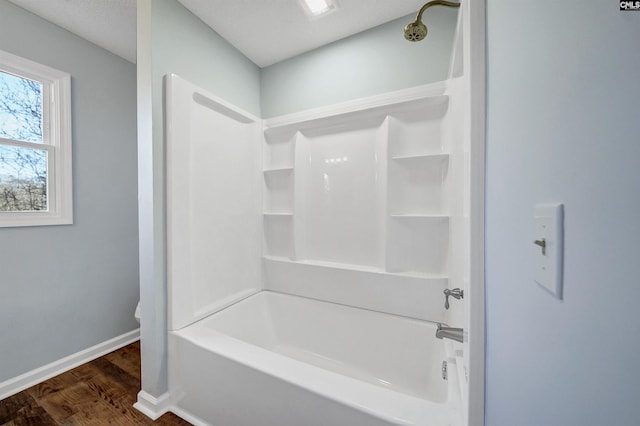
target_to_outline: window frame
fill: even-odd
[[[0,50],[0,71],[42,83],[42,143],[26,142],[0,137],[1,145],[43,150],[47,152],[47,211],[16,211],[0,212],[0,228],[7,227],[60,225],[73,224],[72,152],[71,101],[71,78],[69,74],[10,53]]]

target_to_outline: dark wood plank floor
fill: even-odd
[[[123,348],[27,389],[0,402],[0,425],[9,426],[36,425],[40,426],[57,425],[72,426],[81,425],[191,425],[169,412],[154,422],[133,408],[140,386],[140,352],[139,341]]]

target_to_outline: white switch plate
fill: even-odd
[[[559,203],[552,204],[539,204],[535,206],[534,216],[535,226],[534,241],[544,241],[544,254],[542,247],[534,244],[534,266],[535,270],[534,277],[536,282],[556,297],[562,299],[563,252],[563,204]]]

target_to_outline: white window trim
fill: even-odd
[[[48,210],[35,212],[0,212],[0,227],[40,226],[73,224],[72,169],[72,138],[71,115],[71,76],[67,73],[52,68],[0,50],[0,71],[4,71],[38,81],[43,84],[43,143],[41,149],[48,151],[47,182],[47,200]],[[3,144],[21,145],[19,141],[10,141],[2,139]],[[33,148],[32,143],[28,146]]]

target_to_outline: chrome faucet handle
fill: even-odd
[[[447,310],[450,308],[449,300],[449,296],[453,297],[458,300],[465,297],[463,292],[460,288],[456,288],[451,290],[446,288],[443,292],[445,296],[445,305],[444,305]]]

